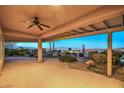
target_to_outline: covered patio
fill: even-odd
[[[47,68],[47,63],[43,65],[42,61],[43,60],[42,55],[42,43],[44,42],[58,40],[70,38],[72,38],[84,36],[107,33],[108,35],[108,39],[107,60],[107,75],[110,76],[112,75],[112,32],[120,31],[124,31],[124,6],[87,6],[80,5],[76,6],[0,6],[0,14],[1,12],[0,19],[0,70],[5,67],[4,66],[5,59],[4,54],[4,42],[37,42],[38,44],[38,56],[37,63],[42,63],[42,64],[34,64],[40,68],[45,68],[46,70],[39,70],[43,73],[47,73],[46,71],[48,67]],[[41,19],[41,22],[49,25],[51,27],[49,28],[44,28],[43,31],[42,31],[36,27],[33,27],[29,29],[26,28],[27,24],[27,22],[21,22],[19,21],[28,20],[32,20],[33,16],[34,18],[35,16]],[[66,76],[68,72],[73,76],[76,72],[80,73],[80,76],[82,73],[82,80],[84,79],[83,78],[89,77],[89,81],[91,79],[90,76],[94,76],[94,78],[98,78],[96,74],[90,75],[93,73],[86,72],[74,71],[70,69],[66,68],[66,73],[62,71],[65,75]],[[58,71],[58,70],[62,70],[57,67],[57,70],[54,66],[50,68],[52,69],[50,70],[55,69]],[[105,78],[98,75],[100,78],[100,83]],[[85,73],[90,73],[85,77],[83,77]],[[109,82],[109,78],[104,81],[107,83]],[[113,84],[112,81],[114,80],[110,80],[111,84]],[[91,87],[95,87],[95,85],[91,85]],[[85,82],[85,81],[79,81],[81,82]],[[25,66],[24,68],[28,69]],[[52,64],[48,62],[48,64]],[[63,86],[65,85],[61,85],[59,86]],[[53,77],[55,74],[54,72]],[[49,77],[49,76],[50,75],[46,76]],[[111,85],[109,86],[108,84],[109,88]],[[29,72],[32,73],[34,72]],[[58,73],[60,72],[55,72]],[[39,75],[38,73],[37,76]],[[80,87],[80,82],[79,85]],[[30,86],[33,87],[35,86]]]
[[[124,86],[123,82],[111,78],[107,78],[106,76],[104,76],[94,73],[85,71],[77,70],[69,68],[68,64],[59,62],[59,60],[55,59],[50,59],[46,60],[46,62],[38,65],[36,59],[32,58],[18,57],[13,58],[9,57],[10,58],[6,58],[8,63],[5,65],[3,73],[0,78],[0,87],[7,88],[27,88],[90,88],[112,88],[124,87]]]

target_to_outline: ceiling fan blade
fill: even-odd
[[[50,26],[43,24],[39,24],[45,27],[50,28]]]
[[[31,27],[35,25],[33,24],[32,24],[28,26],[27,29],[31,28]]]
[[[19,22],[29,23],[33,23],[30,21],[21,21]]]
[[[42,32],[43,30],[43,28],[38,25],[37,26]]]

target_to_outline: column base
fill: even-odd
[[[112,78],[112,75],[107,75],[108,78]]]
[[[40,63],[42,63],[42,61],[37,62]]]

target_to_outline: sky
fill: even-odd
[[[102,34],[98,35],[86,36],[82,37],[74,38],[62,40],[59,40],[55,41],[55,48],[60,48],[64,47],[68,48],[66,47],[71,48],[81,48],[83,44],[85,45],[86,49],[99,48],[107,48],[107,34]],[[113,36],[112,43],[113,48],[124,48],[124,31],[120,31],[122,32],[113,32],[112,35]],[[31,43],[25,42],[27,43],[20,42],[22,43],[17,43],[16,46],[26,47],[30,47],[37,48],[37,43]],[[43,42],[43,48],[49,48],[49,42],[45,42],[44,44]]]

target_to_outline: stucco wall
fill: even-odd
[[[0,29],[0,72],[1,72],[4,62],[4,37],[2,33],[1,28]]]

